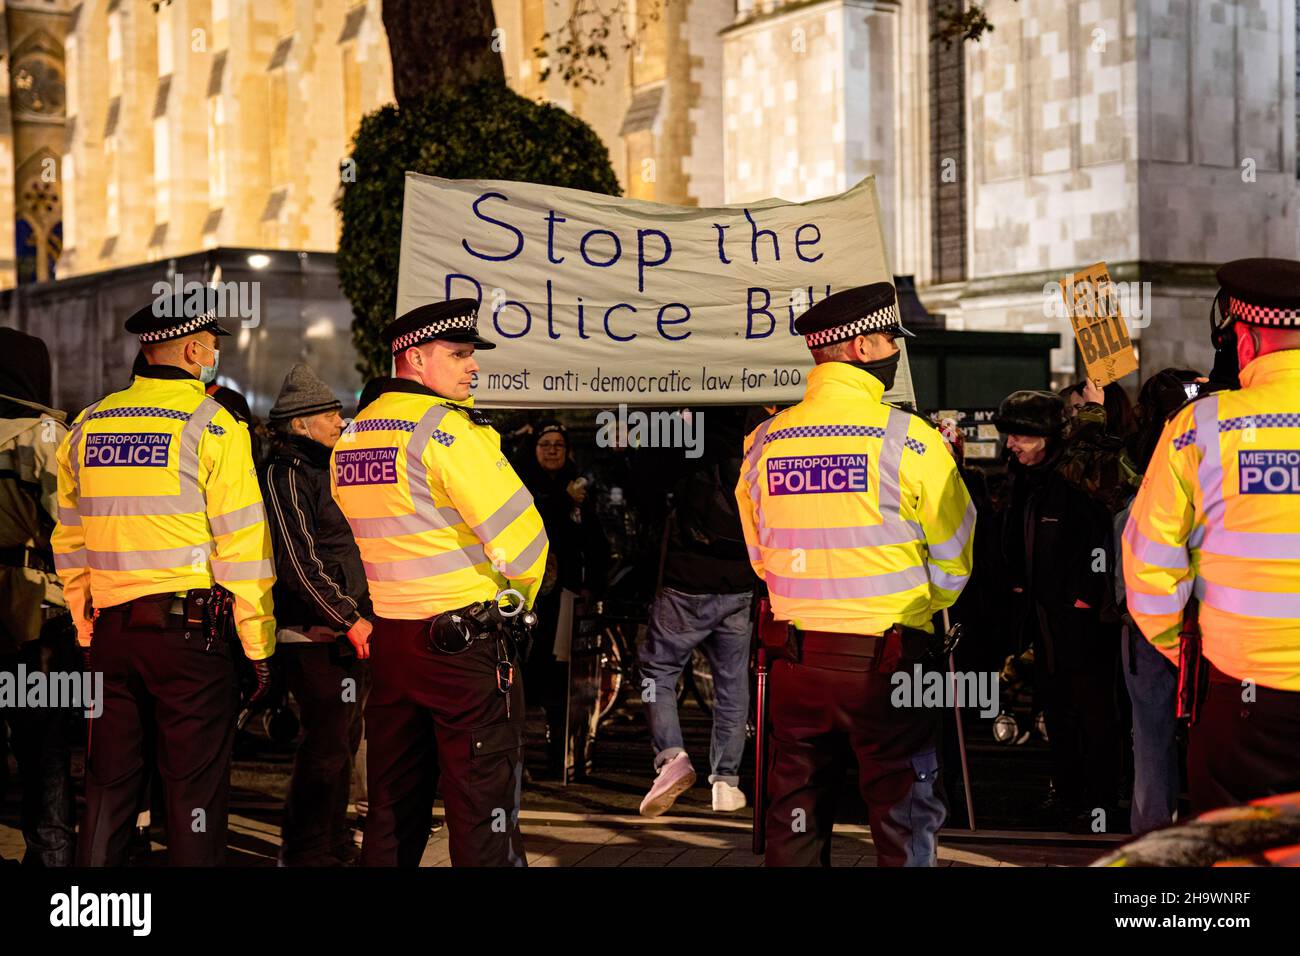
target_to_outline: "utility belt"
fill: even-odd
[[[160,594],[143,596],[108,608],[95,610],[94,620],[106,615],[116,615],[124,618],[124,627],[131,630],[174,630],[199,631],[206,640],[208,649],[228,636],[228,627],[233,619],[233,595],[223,587],[191,589],[183,594]]]
[[[511,691],[515,681],[515,661],[527,656],[527,644],[537,620],[536,613],[526,609],[523,595],[513,589],[505,589],[492,599],[438,614],[428,622],[426,634],[430,649],[439,654],[453,656],[469,650],[477,641],[494,640],[496,649],[495,679],[497,689],[504,699],[506,719],[511,719]],[[503,607],[500,600],[510,597],[512,602]]]
[[[927,659],[940,660],[953,650],[958,640],[957,632],[949,636],[928,633],[905,625],[895,624],[881,636],[797,629],[792,623],[760,619],[759,636],[769,658],[826,669],[855,672],[875,672],[891,674],[904,662],[915,662]]]
[[[4,566],[37,570],[49,574],[55,574],[56,570],[54,565],[52,551],[30,547],[25,545],[0,548],[0,566]]]
[[[445,655],[455,655],[465,652],[478,641],[499,638],[509,639],[519,652],[528,639],[537,619],[533,611],[525,610],[522,594],[512,589],[506,589],[495,598],[437,614],[428,622],[426,634],[430,650]],[[515,602],[502,608],[500,599],[509,596]]]

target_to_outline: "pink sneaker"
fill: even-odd
[[[641,803],[639,810],[641,815],[649,817],[658,816],[669,810],[678,797],[693,786],[696,780],[696,774],[687,754],[682,752],[659,768],[655,782]]]

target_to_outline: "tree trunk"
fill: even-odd
[[[491,0],[383,0],[382,14],[391,54],[394,92],[399,106],[436,87],[454,87],[482,81],[506,82],[499,43],[493,35],[496,25]]]

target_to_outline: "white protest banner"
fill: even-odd
[[[499,346],[475,354],[481,367],[474,389],[476,403],[489,407],[542,407],[794,403],[802,398],[812,358],[792,323],[808,306],[841,289],[892,279],[872,177],[839,195],[797,204],[774,199],[720,208],[685,207],[612,197],[573,189],[500,181],[451,180],[407,173],[397,301],[398,316],[422,304],[466,296],[480,300],[479,333]],[[914,402],[905,350],[889,401]]]

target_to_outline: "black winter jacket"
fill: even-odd
[[[262,472],[261,486],[271,535],[277,579],[273,591],[277,627],[305,633],[314,628],[313,640],[329,639],[323,628],[341,635],[359,619],[373,614],[361,557],[349,526],[330,493],[329,448],[304,437],[292,436],[276,443]]]

